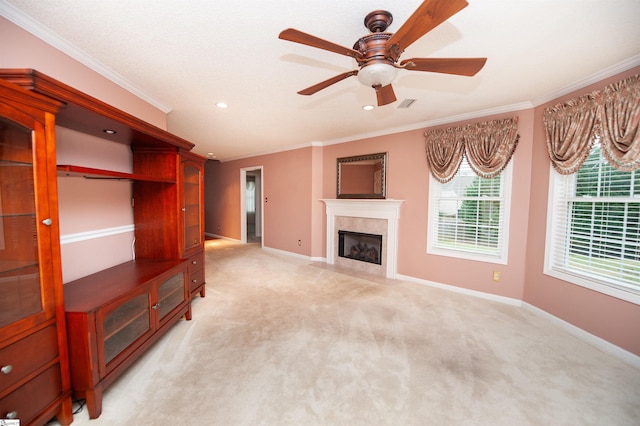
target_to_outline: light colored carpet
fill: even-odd
[[[181,321],[104,393],[103,415],[90,422],[85,410],[75,416],[74,425],[528,425],[638,425],[640,420],[640,371],[592,347],[524,309],[416,284],[373,277],[359,278],[349,272],[261,250],[258,245],[241,245],[220,240],[206,241],[207,297],[193,300],[193,321]]]

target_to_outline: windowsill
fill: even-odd
[[[439,248],[427,248],[427,254],[461,259],[489,263],[494,264],[498,264],[507,265],[507,258],[493,255],[483,255],[478,253],[456,250],[450,250]]]

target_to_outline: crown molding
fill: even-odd
[[[0,15],[51,46],[67,55],[101,75],[141,99],[167,114],[173,109],[163,104],[123,77],[115,71],[105,65],[84,52],[40,23],[13,6],[3,1],[0,4]]]
[[[533,106],[538,106],[554,100],[568,94],[618,74],[626,71],[635,67],[640,66],[640,54],[634,56],[604,69],[587,77],[559,89],[543,96],[536,98],[532,101]]]
[[[345,138],[341,138],[325,141],[323,144],[324,146],[350,142],[363,139],[389,135],[408,131],[412,131],[456,122],[481,118],[488,116],[528,109],[533,107],[532,103],[528,102],[521,103],[498,107],[475,111],[468,113],[445,117],[439,119],[421,122],[405,126],[390,128],[379,131],[370,132],[356,135]]]

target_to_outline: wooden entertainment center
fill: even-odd
[[[12,181],[3,174],[0,189],[0,217],[5,238],[21,231],[25,247],[6,247],[10,257],[0,257],[0,299],[17,301],[36,290],[35,305],[23,313],[16,307],[10,315],[0,314],[0,418],[19,417],[24,425],[43,425],[55,414],[62,426],[72,422],[70,395],[86,400],[90,418],[98,418],[102,409],[102,392],[155,341],[182,317],[191,318],[191,298],[197,295],[205,297],[204,242],[204,158],[191,152],[193,144],[34,70],[26,69],[0,69],[0,162],[4,170],[27,170]],[[135,248],[135,259],[62,285],[57,202],[57,179],[75,178],[128,180],[132,183]],[[132,173],[91,168],[78,165],[56,165],[56,126],[98,138],[128,145],[132,152]],[[30,206],[32,210],[23,225],[12,219]],[[5,363],[5,354],[18,354],[22,358],[13,364]],[[24,137],[4,128],[27,128]],[[15,190],[18,180],[28,182],[23,192]],[[26,156],[16,157],[18,149],[26,150]],[[34,258],[31,240],[35,242],[38,254]],[[2,301],[0,307],[14,306]],[[28,268],[11,266],[24,263]],[[105,128],[116,133],[105,134]]]

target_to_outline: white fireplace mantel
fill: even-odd
[[[386,274],[386,278],[395,278],[397,267],[398,229],[400,213],[400,207],[404,200],[386,199],[322,199],[326,206],[327,223],[326,236],[326,256],[328,264],[334,264],[337,254],[334,237],[336,233],[335,224],[335,218],[339,216],[376,219],[387,219],[387,230],[386,247],[387,251]]]

